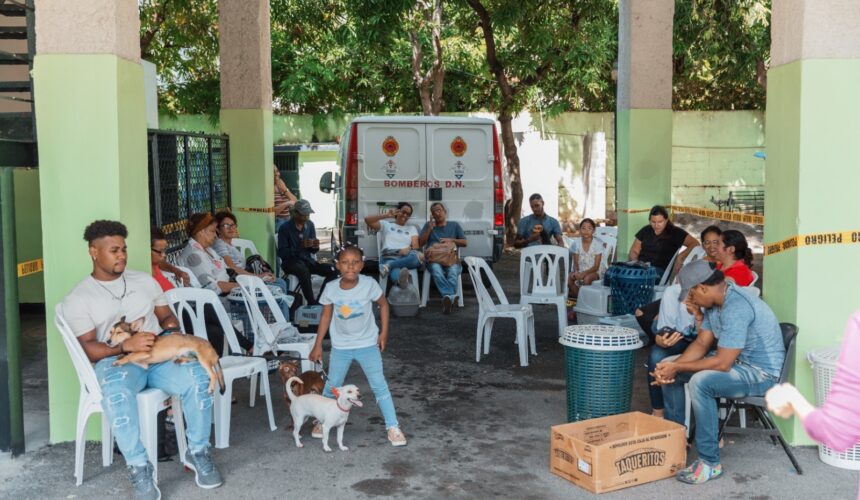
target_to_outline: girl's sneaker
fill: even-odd
[[[399,446],[405,446],[407,443],[406,437],[399,427],[392,427],[388,429],[387,434],[388,440],[391,442],[392,446],[398,447]]]

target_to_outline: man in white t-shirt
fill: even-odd
[[[153,480],[153,466],[148,460],[140,435],[136,394],[150,386],[181,397],[187,431],[188,447],[186,463],[196,474],[196,482],[202,489],[221,486],[222,480],[209,455],[209,444],[213,397],[208,391],[209,376],[197,361],[178,365],[172,361],[151,365],[147,370],[131,363],[113,367],[113,362],[124,353],[150,350],[159,332],[178,335],[178,322],[170,310],[159,285],[149,274],[127,269],[126,227],[120,222],[100,220],[89,225],[84,233],[93,263],[93,271],[66,296],[62,303],[62,314],[94,366],[103,395],[102,406],[119,448],[125,458],[136,499],[159,499],[160,492]],[[140,331],[117,347],[110,347],[106,344],[112,326],[120,321],[132,322],[139,319],[144,320]]]

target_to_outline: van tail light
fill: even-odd
[[[357,124],[353,123],[351,126],[347,157],[345,177],[345,225],[350,226],[358,226],[358,220],[358,147]]]
[[[493,127],[493,154],[494,158],[493,163],[494,200],[494,227],[504,226],[504,190],[502,177],[501,160],[500,150],[498,137],[495,124]]]

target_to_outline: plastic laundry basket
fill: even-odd
[[[565,360],[567,383],[568,422],[572,422],[628,412],[630,410],[634,373],[635,350],[643,346],[637,331],[630,328],[608,325],[576,325],[567,327],[564,336],[558,340],[565,348]]]
[[[807,359],[812,365],[815,390],[816,405],[820,406],[824,403],[831,386],[832,380],[835,375],[839,353],[839,348],[820,348],[808,352]],[[842,453],[838,453],[823,444],[819,444],[819,457],[825,463],[840,468],[852,470],[860,470],[860,443]]]
[[[615,263],[608,269],[606,275],[611,287],[611,293],[610,312],[615,315],[633,314],[638,307],[651,302],[657,277],[657,271],[649,265],[645,265],[638,263]]]

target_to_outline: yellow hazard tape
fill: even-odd
[[[854,230],[852,231],[817,233],[793,236],[777,242],[764,245],[764,252],[765,256],[773,255],[790,249],[808,246],[839,245],[860,245],[860,230]]]
[[[242,208],[242,207],[233,209],[236,211],[242,212],[261,213],[275,213],[275,208],[273,205],[272,207],[262,208]]]
[[[24,262],[17,264],[17,275],[19,278],[38,273],[43,271],[43,259],[39,258],[34,260]]]
[[[686,213],[726,221],[762,225],[764,224],[764,215],[759,215],[715,210],[675,205],[668,205],[666,208],[679,213]],[[620,211],[626,213],[643,213],[648,212],[652,209],[625,209]]]

